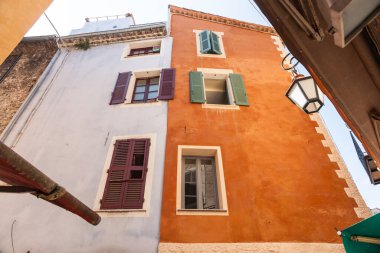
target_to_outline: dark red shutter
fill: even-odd
[[[101,203],[101,209],[120,209],[122,205],[123,196],[123,192],[125,192],[125,179],[129,161],[130,156],[131,140],[119,140],[116,141],[112,158],[110,167],[108,171],[108,175],[104,193]]]
[[[126,95],[128,88],[128,87],[132,73],[133,72],[126,72],[122,73],[119,73],[117,81],[115,85],[114,92],[113,90],[112,97],[110,103],[110,105],[123,103],[125,100]]]
[[[175,75],[175,69],[171,68],[172,69],[162,69],[160,81],[160,86],[158,99],[163,100],[169,100],[174,98]]]
[[[146,179],[147,167],[149,153],[150,139],[132,139],[131,155],[130,162],[130,166],[128,170],[128,174],[126,184],[126,189],[123,201],[123,205],[122,208],[127,209],[140,209],[143,207],[144,197],[144,192]]]
[[[144,201],[144,193],[146,178],[150,141],[149,139],[129,139],[127,140],[120,140],[116,141],[107,180],[103,197],[101,204],[101,209],[141,209]]]

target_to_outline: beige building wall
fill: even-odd
[[[34,1],[26,0],[1,0],[0,3],[0,65],[13,50],[31,27],[43,13],[45,11],[52,1],[53,0],[32,0]]]

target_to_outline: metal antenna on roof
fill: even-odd
[[[65,43],[64,42],[61,37],[61,36],[56,28],[45,12],[44,13],[44,14],[47,19],[57,34],[59,39],[64,47],[66,47]]]

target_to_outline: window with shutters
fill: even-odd
[[[222,37],[224,34],[223,32],[219,32],[207,30],[193,30],[196,36],[197,55],[200,57],[209,57],[222,58],[226,58]]]
[[[133,42],[126,44],[126,46],[123,52],[123,56],[122,57],[123,59],[134,58],[138,56],[145,56],[149,55],[156,56],[161,54],[162,50],[162,42],[159,38],[159,40],[149,40],[145,41]]]
[[[151,134],[149,135],[143,135],[127,137],[120,137],[114,138],[113,144],[110,150],[105,166],[104,172],[99,189],[95,206],[95,210],[101,212],[120,212],[139,213],[147,210],[149,206],[145,199],[146,196],[150,197],[150,193],[147,194],[146,191],[151,191],[152,183],[152,179],[148,172],[153,169],[154,160],[154,154],[152,157],[152,145],[155,145],[155,135]]]
[[[177,198],[177,214],[182,215],[193,214],[197,215],[202,214],[213,215],[227,215],[228,213],[226,193],[225,189],[221,150],[219,146],[181,146],[178,147],[178,158],[179,162],[178,166],[177,183],[177,193],[180,198]]]
[[[168,69],[140,71],[132,72],[132,71],[120,73],[118,75],[114,89],[111,95],[110,105],[123,104],[138,104],[155,102],[161,100],[169,100],[174,98],[175,69]]]
[[[108,173],[107,180],[102,199],[101,198],[100,209],[142,209],[144,200],[144,193],[147,169],[147,165],[149,153],[150,139],[126,139],[124,140],[117,140],[114,145],[114,149],[112,158]]]
[[[204,108],[239,109],[239,105],[247,106],[249,105],[247,96],[242,76],[239,74],[234,73],[230,70],[220,69],[210,69],[198,68],[198,71],[190,71],[190,99],[192,103],[201,103]]]

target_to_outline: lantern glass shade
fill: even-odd
[[[318,112],[323,105],[323,93],[316,84],[312,77],[296,77],[293,81],[291,86],[287,92],[286,95],[289,99],[308,114]]]

